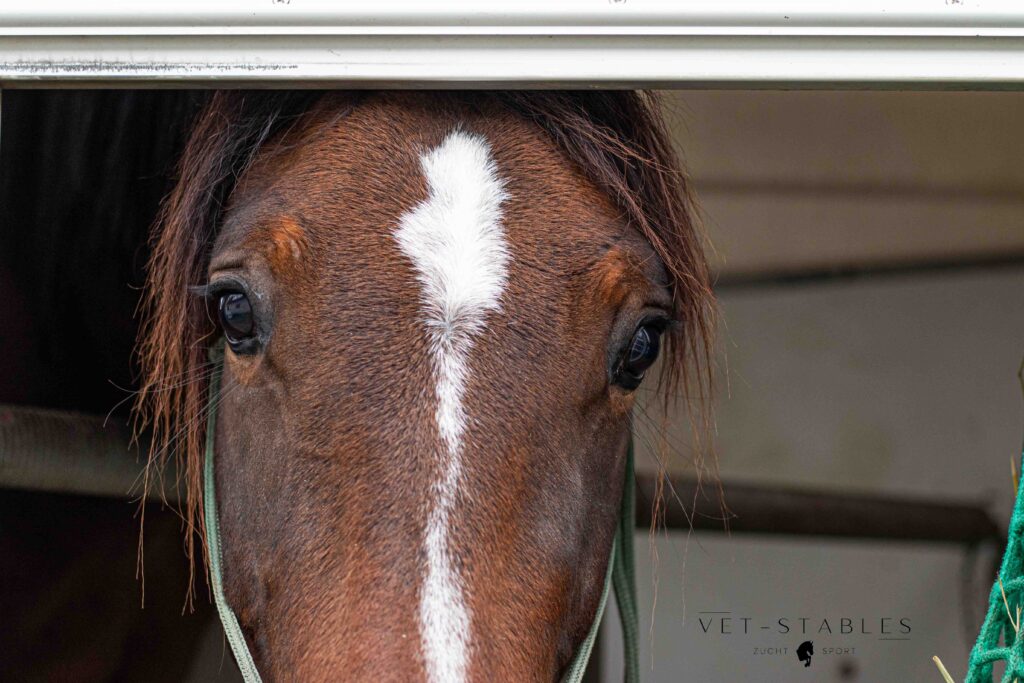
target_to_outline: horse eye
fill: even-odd
[[[229,344],[237,351],[240,346],[253,339],[255,335],[255,322],[251,304],[247,296],[240,292],[226,292],[220,295],[218,309],[220,323]]]
[[[615,373],[614,382],[627,390],[637,389],[643,379],[646,372],[654,363],[658,356],[660,348],[661,327],[653,324],[646,324],[638,328],[634,333],[628,345],[623,352]]]

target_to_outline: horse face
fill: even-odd
[[[216,437],[218,489],[226,590],[265,677],[303,680],[552,680],[568,662],[590,625],[598,602],[617,517],[633,398],[672,314],[666,274],[648,242],[624,223],[614,205],[578,171],[538,126],[501,108],[436,94],[389,94],[351,102],[333,95],[279,138],[267,142],[234,190],[210,259],[208,290],[227,340]]]

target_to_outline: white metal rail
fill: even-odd
[[[0,0],[0,87],[216,87],[261,85],[275,87],[510,87],[817,88],[1018,89],[1024,85],[1024,2],[1001,0],[891,0],[887,2],[620,0],[377,0],[357,3],[340,0],[185,0],[178,2]]]

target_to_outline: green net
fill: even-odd
[[[1021,611],[1024,607],[1022,592],[1024,588],[1024,549],[1021,544],[1024,533],[1024,497],[1019,485],[1009,530],[1007,545],[997,580],[991,590],[987,614],[975,645],[971,652],[966,683],[988,683],[993,680],[994,663],[1001,660],[1006,662],[1006,669],[1002,681],[1012,682],[1018,679],[1024,683],[1024,632],[1021,628]]]
[[[1007,544],[997,579],[992,588],[986,616],[977,640],[970,654],[966,683],[989,683],[993,680],[994,666],[997,661],[1006,661],[1006,668],[1002,679],[1003,683],[1024,682],[1024,627],[1021,616],[1024,611],[1024,518],[1024,487],[1018,484],[1014,507],[1008,531]],[[1024,388],[1024,363],[1020,375],[1023,392]],[[1024,448],[1022,448],[1021,467],[1024,468]]]

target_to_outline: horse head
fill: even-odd
[[[202,532],[201,464],[205,414],[216,404],[216,480],[225,588],[262,675],[273,680],[554,680],[570,661],[597,609],[614,534],[636,393],[661,351],[669,391],[706,355],[712,306],[708,274],[687,190],[652,102],[636,93],[224,93],[217,93],[199,117],[157,229],[142,350],[147,372],[142,404],[157,434],[155,454],[179,453],[191,539]],[[207,400],[208,346],[225,346],[220,394]]]

